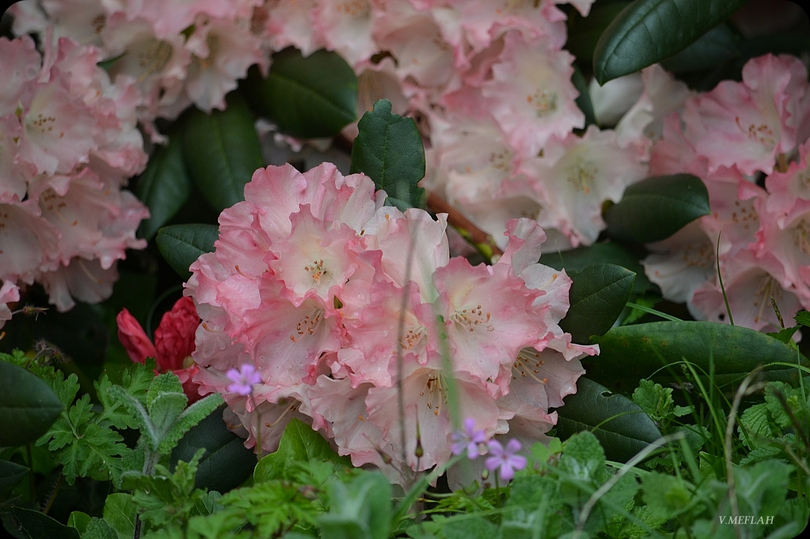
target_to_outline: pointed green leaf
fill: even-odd
[[[74,528],[66,526],[54,519],[38,511],[16,507],[12,507],[12,513],[15,521],[19,523],[21,529],[26,536],[30,539],[80,539],[78,531]]]
[[[587,430],[592,432],[600,442],[608,459],[625,462],[647,446],[661,437],[660,432],[650,417],[637,405],[623,395],[613,394],[605,387],[581,376],[577,382],[577,393],[565,397],[563,406],[557,409],[558,414],[557,435],[563,439],[567,439],[577,432]]]
[[[724,23],[715,27],[685,49],[662,63],[662,67],[674,73],[683,73],[708,70],[738,57],[741,49],[741,38],[728,24]]]
[[[222,492],[227,492],[243,483],[250,477],[257,463],[257,458],[254,452],[244,446],[244,439],[229,430],[222,416],[224,407],[221,406],[186,433],[171,453],[172,465],[181,460],[188,462],[201,447],[206,450],[199,464],[195,482],[195,487]]]
[[[356,120],[357,94],[357,79],[353,70],[339,54],[324,50],[318,50],[305,58],[299,50],[288,48],[273,55],[272,63],[267,78],[263,78],[256,67],[250,70],[248,78],[242,86],[252,106],[261,116],[265,116],[276,124],[281,132],[297,138],[312,138],[331,137],[337,135],[343,127]]]
[[[106,497],[103,513],[104,520],[115,530],[119,539],[130,539],[134,538],[135,523],[137,512],[137,508],[132,499],[132,495],[124,493],[112,493]]]
[[[756,367],[764,365],[764,379],[789,381],[797,375],[797,368],[771,364],[777,362],[797,364],[798,352],[789,345],[762,333],[747,328],[711,322],[681,321],[665,321],[625,326],[613,328],[603,335],[593,339],[600,347],[600,354],[585,361],[589,377],[603,381],[613,380],[619,372],[627,378],[673,377],[683,380],[686,376],[680,365],[687,360],[695,366],[699,374],[714,372],[714,382],[721,386],[732,383],[738,383]],[[803,364],[808,365],[807,358],[800,356]]]
[[[296,462],[305,462],[311,460],[332,462],[350,467],[351,463],[348,458],[337,455],[322,435],[300,420],[293,418],[288,424],[281,438],[278,450],[262,458],[257,465],[254,472],[254,482],[259,483],[272,480],[289,478],[290,467]]]
[[[612,79],[632,73],[673,56],[686,48],[707,32],[722,22],[744,4],[748,0],[636,0],[616,17],[603,33],[596,46],[593,63],[595,76],[601,85]]]
[[[156,241],[161,254],[167,262],[183,279],[187,280],[192,275],[188,268],[202,254],[214,251],[214,243],[218,237],[219,232],[217,225],[193,224],[175,225],[161,228],[157,234]]]
[[[162,454],[170,454],[172,450],[187,431],[196,425],[211,413],[225,401],[220,394],[211,394],[192,404],[180,414],[170,427],[161,441],[158,450]]]
[[[35,440],[47,432],[63,410],[62,402],[49,386],[39,378],[22,368],[0,360],[0,447],[8,447],[24,445]]]
[[[426,197],[424,189],[418,187],[418,182],[425,176],[425,155],[421,136],[413,119],[393,114],[391,102],[387,100],[380,100],[374,105],[373,110],[364,114],[358,124],[359,133],[354,143],[352,151],[351,173],[362,172],[371,177],[378,189],[385,190],[388,196],[408,204],[412,207],[424,208]]]
[[[6,460],[0,460],[0,498],[23,480],[29,471],[28,467]]]
[[[211,207],[220,211],[244,199],[244,187],[251,179],[254,172],[264,164],[261,147],[255,127],[253,117],[244,100],[238,92],[232,92],[227,97],[227,109],[223,111],[215,110],[208,114],[196,109],[191,109],[181,120],[182,131],[183,153],[189,175]]]
[[[649,243],[666,239],[691,221],[710,213],[708,193],[704,184],[699,178],[688,174],[648,178],[627,188],[620,202],[608,208],[604,215],[608,233],[613,238],[632,242]]]
[[[191,182],[184,162],[182,137],[179,129],[173,129],[168,135],[169,139],[168,146],[158,146],[150,158],[146,169],[137,180],[137,188],[135,192],[139,199],[149,208],[150,218],[141,222],[139,230],[140,236],[148,240],[152,238],[159,228],[172,218],[187,200],[191,192]]]
[[[577,11],[573,10],[567,22],[568,30],[567,41],[564,47],[576,57],[578,62],[589,64],[591,63],[596,45],[603,32],[622,10],[633,2],[627,0],[621,0],[610,2],[597,2],[593,4],[587,17],[583,17]]]
[[[136,398],[129,394],[122,388],[118,386],[112,386],[107,390],[111,395],[126,408],[128,409],[137,422],[142,437],[151,451],[156,451],[160,440],[160,434],[153,423],[147,410]]]
[[[573,342],[588,343],[593,335],[601,335],[609,330],[623,310],[632,291],[635,273],[618,265],[601,263],[595,263],[579,271],[572,271],[568,273],[573,282],[570,291],[570,307],[565,317],[560,323],[560,327],[567,332],[571,333]]]

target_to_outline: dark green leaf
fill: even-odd
[[[218,237],[219,232],[217,225],[193,224],[175,225],[162,228],[157,233],[156,242],[161,253],[169,265],[186,281],[192,275],[188,268],[202,254],[214,251],[214,243]]]
[[[264,164],[260,144],[251,113],[240,94],[233,92],[227,96],[227,109],[223,111],[214,110],[209,115],[197,109],[192,109],[181,119],[182,130],[183,154],[189,175],[211,207],[219,211],[231,206],[244,199],[244,187],[251,179],[254,172]]]
[[[44,434],[56,420],[64,408],[58,397],[45,382],[22,368],[0,360],[0,447],[7,447],[24,445],[35,440]]]
[[[718,65],[723,64],[739,56],[741,45],[741,38],[731,28],[728,24],[720,24],[711,30],[685,49],[662,63],[662,67],[671,72],[680,73],[708,70]]]
[[[349,123],[356,120],[357,93],[358,83],[353,70],[339,54],[324,50],[317,51],[306,57],[294,48],[288,48],[275,54],[267,78],[262,78],[257,68],[251,69],[243,87],[252,106],[259,114],[268,118],[276,124],[281,132],[299,138],[318,138],[335,136]]]
[[[597,2],[593,5],[587,17],[583,17],[578,12],[573,11],[567,23],[568,27],[568,36],[565,48],[575,56],[579,62],[591,63],[596,45],[603,32],[618,14],[633,2],[626,0],[611,2]]]
[[[633,284],[633,295],[640,295],[646,292],[658,292],[658,287],[649,281],[639,260],[645,256],[646,252],[642,249],[638,249],[616,242],[607,241],[560,252],[549,252],[542,255],[539,262],[559,270],[564,268],[567,272],[571,271],[582,270],[595,263],[605,263],[619,265],[635,273],[636,277]]]
[[[587,343],[593,335],[601,335],[610,329],[624,308],[632,290],[635,274],[631,271],[615,264],[595,263],[580,271],[572,271],[568,273],[573,282],[570,291],[570,307],[564,319],[560,322],[560,326],[567,332],[571,333],[573,342]]]
[[[708,193],[704,184],[699,178],[688,174],[648,178],[627,188],[620,202],[608,208],[604,215],[608,233],[611,237],[621,240],[644,243],[656,242],[667,238],[691,221],[710,213]]]
[[[592,340],[600,345],[600,355],[586,360],[589,376],[598,380],[613,380],[618,372],[627,378],[672,377],[684,379],[684,370],[678,366],[687,360],[696,367],[698,374],[714,372],[714,382],[719,385],[739,382],[757,366],[765,365],[763,376],[770,380],[789,380],[796,376],[797,368],[770,364],[776,362],[797,364],[798,352],[790,346],[764,334],[747,328],[711,322],[680,321],[668,321],[632,325],[613,328],[605,334]],[[807,359],[802,356],[802,363],[807,365]]]
[[[150,219],[141,222],[139,230],[140,236],[148,240],[152,238],[159,228],[172,218],[187,200],[191,192],[191,184],[185,164],[183,154],[183,144],[181,132],[177,129],[173,129],[168,135],[169,139],[168,146],[158,146],[150,159],[146,169],[137,180],[136,196],[150,209]]]
[[[38,511],[17,507],[12,508],[13,518],[19,525],[29,539],[80,539],[78,531],[74,528],[66,526],[54,519]]]
[[[179,441],[188,430],[196,425],[224,402],[222,397],[219,393],[209,395],[193,403],[177,417],[177,420],[173,422],[163,438],[158,449],[161,454],[170,454]]]
[[[373,110],[364,114],[358,124],[359,133],[354,143],[352,151],[351,173],[362,172],[371,177],[378,189],[383,189],[389,197],[403,201],[413,207],[424,208],[426,197],[424,189],[418,187],[418,182],[425,176],[425,155],[420,133],[413,119],[393,114],[391,102],[387,100],[380,100],[374,105]]]
[[[581,70],[578,66],[574,65],[574,72],[572,76],[572,82],[579,93],[579,95],[576,99],[576,104],[585,116],[585,128],[590,125],[596,123],[595,113],[588,87],[588,84]]]
[[[805,310],[801,310],[796,314],[794,319],[798,324],[806,327],[810,327],[810,312]]]
[[[186,433],[172,453],[172,465],[181,460],[188,462],[201,447],[207,450],[199,463],[195,483],[196,488],[200,488],[225,492],[237,487],[250,477],[257,463],[257,458],[254,452],[244,446],[244,439],[229,431],[222,415],[225,406],[221,406]]]
[[[616,17],[600,37],[594,52],[594,74],[600,84],[623,75],[629,74],[671,57],[685,49],[707,32],[722,22],[744,4],[748,0],[636,0]]]
[[[317,461],[327,461],[346,466],[350,466],[350,460],[346,457],[342,457],[336,454],[325,439],[308,425],[293,417],[288,424],[283,433],[278,450],[261,459],[254,470],[254,482],[259,483],[279,479],[285,479],[290,477],[291,466],[296,462]]]
[[[0,498],[23,480],[28,472],[29,468],[13,462],[5,460],[0,460]]]
[[[624,396],[612,393],[605,387],[582,376],[577,383],[577,393],[564,398],[565,405],[557,410],[558,414],[557,433],[560,438],[566,439],[578,432],[586,430],[591,431],[600,442],[608,459],[625,462],[647,446],[661,437],[661,434],[651,419],[640,407]]]

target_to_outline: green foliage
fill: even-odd
[[[281,438],[278,450],[262,458],[256,466],[253,476],[255,482],[260,483],[272,480],[283,479],[290,479],[296,471],[296,464],[301,462],[324,461],[347,467],[351,465],[349,457],[340,457],[331,448],[326,440],[308,425],[293,417],[288,424]]]
[[[570,437],[575,433],[583,431],[591,431],[602,444],[606,452],[612,460],[627,461],[649,444],[659,439],[662,435],[653,421],[637,404],[620,394],[613,394],[606,387],[583,377],[578,380],[576,393],[565,398],[565,405],[557,410],[559,416],[556,433],[563,439]]]
[[[227,108],[223,111],[215,110],[208,114],[196,109],[190,109],[180,121],[184,160],[190,177],[210,206],[218,212],[244,199],[243,188],[251,179],[254,172],[264,164],[261,149],[252,114],[239,93],[233,92],[227,95]]]
[[[167,146],[158,146],[150,157],[146,169],[138,178],[135,193],[142,202],[149,208],[150,218],[141,222],[138,235],[146,239],[151,240],[157,231],[176,214],[189,198],[191,193],[192,183],[184,160],[182,134],[176,125],[167,135],[169,139]]]
[[[742,327],[709,322],[682,321],[667,321],[616,327],[593,340],[600,345],[600,355],[586,362],[589,376],[597,380],[609,380],[617,378],[617,370],[627,379],[637,381],[642,378],[653,378],[679,382],[692,377],[690,370],[680,368],[688,362],[700,375],[712,375],[713,382],[721,387],[739,382],[756,367],[763,366],[762,376],[771,380],[788,380],[796,378],[797,369],[784,364],[797,365],[797,351],[790,346],[764,334]],[[803,365],[808,363],[806,358],[799,356]]]
[[[375,104],[372,111],[365,113],[358,123],[359,133],[352,148],[351,173],[363,172],[373,180],[377,188],[386,191],[389,203],[402,209],[410,207],[425,208],[426,192],[417,185],[425,174],[425,158],[424,149],[420,133],[413,119],[400,116],[391,112],[392,106],[390,101],[382,99]]]
[[[173,225],[162,228],[157,232],[156,242],[159,249],[166,262],[184,279],[190,278],[189,266],[202,254],[214,251],[214,243],[218,237],[219,233],[217,225],[195,224],[187,224],[185,225]]]
[[[337,135],[343,127],[356,119],[357,79],[352,69],[340,55],[331,51],[319,50],[304,58],[301,52],[293,48],[288,48],[273,55],[272,62],[268,75],[265,79],[255,67],[250,70],[248,79],[241,84],[253,108],[262,116],[266,117],[276,124],[281,132],[297,138],[310,138],[331,137]]]
[[[602,263],[595,263],[579,271],[575,270],[567,272],[573,282],[569,294],[570,307],[565,317],[560,323],[560,327],[571,334],[573,342],[588,343],[593,335],[601,335],[610,329],[625,307],[632,290],[635,277],[634,273],[618,265]]]
[[[7,354],[0,358],[0,447],[7,446],[23,445],[35,440],[46,432],[63,411],[63,406],[56,394],[39,378],[20,367],[6,361]]]
[[[657,242],[666,239],[691,221],[710,213],[708,192],[700,178],[687,174],[674,175],[649,178],[629,186],[625,191],[620,202],[609,207],[603,214],[609,236],[618,240],[643,243]]]
[[[632,399],[646,414],[650,416],[663,431],[668,431],[668,427],[677,417],[681,417],[694,412],[694,407],[675,405],[673,397],[673,387],[664,388],[659,384],[647,379],[642,379],[639,384],[639,387],[633,392]]]
[[[14,522],[27,539],[80,539],[76,529],[63,525],[56,520],[38,511],[17,507],[12,508]]]
[[[593,61],[594,75],[600,84],[623,75],[629,74],[671,57],[682,51],[724,20],[744,4],[747,0],[636,0],[617,15],[601,36],[595,48]]]

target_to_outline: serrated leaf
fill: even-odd
[[[160,434],[153,423],[145,406],[122,388],[117,386],[113,386],[109,389],[109,393],[126,407],[137,422],[141,435],[149,449],[152,451],[156,451],[160,441]]]
[[[187,432],[172,451],[171,458],[172,465],[181,460],[189,461],[201,447],[206,450],[199,464],[194,485],[198,488],[227,492],[245,482],[251,475],[257,463],[257,458],[254,452],[244,446],[244,439],[229,430],[222,416],[223,407],[221,406]]]
[[[391,112],[392,106],[390,101],[383,99],[375,104],[372,111],[365,113],[358,124],[359,132],[352,149],[351,173],[363,172],[373,180],[378,189],[384,190],[388,196],[408,204],[412,207],[424,208],[427,194],[417,184],[425,176],[425,155],[421,136],[413,119],[400,116]]]
[[[0,460],[0,498],[12,489],[23,480],[29,471],[28,467],[6,460]]]
[[[797,312],[794,318],[797,324],[807,327],[810,327],[810,312],[804,310],[800,310],[802,311]]]
[[[192,109],[181,118],[184,160],[191,179],[211,207],[219,211],[231,206],[244,199],[244,187],[251,179],[254,172],[264,164],[259,140],[252,115],[240,93],[232,92],[226,98],[228,107],[223,111],[215,110],[207,114],[197,109]]]
[[[636,0],[623,10],[604,31],[595,48],[593,64],[595,77],[600,84],[621,76],[632,73],[673,56],[685,49],[740,8],[748,0]]]
[[[333,462],[340,465],[351,466],[350,459],[337,455],[326,440],[309,426],[296,418],[292,418],[282,434],[278,450],[262,458],[254,469],[254,482],[259,483],[276,479],[287,479],[291,477],[292,467],[295,462],[303,462],[311,460],[317,460]]]
[[[217,225],[195,224],[187,224],[183,225],[175,225],[161,228],[157,233],[156,242],[161,254],[169,265],[186,281],[192,276],[188,268],[202,254],[214,251],[214,242],[218,239],[219,231]]]
[[[135,195],[149,208],[150,218],[141,222],[139,229],[139,236],[148,240],[152,239],[157,230],[172,218],[189,198],[191,191],[191,183],[184,160],[182,136],[178,129],[173,129],[168,135],[169,141],[166,146],[158,146],[149,160],[147,167],[137,180]]]
[[[626,241],[644,243],[660,241],[669,237],[691,221],[710,213],[708,193],[702,181],[695,176],[688,174],[648,178],[627,188],[620,202],[608,208],[604,215],[608,234],[613,238]]]
[[[739,56],[741,47],[741,38],[728,24],[724,23],[713,28],[679,53],[661,63],[662,67],[668,71],[675,73],[682,73],[707,70],[731,60]]]
[[[22,368],[0,360],[0,447],[10,447],[24,445],[35,440],[44,434],[58,418],[64,407],[57,394],[41,379]]]
[[[83,512],[79,511],[72,511],[68,519],[67,524],[70,527],[76,528],[79,531],[80,535],[84,535],[87,527],[92,520],[91,516]]]
[[[340,55],[333,51],[319,50],[304,58],[301,52],[292,47],[274,54],[267,78],[263,78],[256,68],[250,69],[247,80],[241,85],[252,106],[259,114],[272,120],[281,132],[297,138],[312,138],[331,137],[337,135],[343,127],[356,120],[357,94],[358,85],[356,76],[353,70]]]
[[[181,413],[171,425],[161,441],[157,450],[162,454],[170,454],[185,433],[209,415],[225,401],[220,394],[211,394],[196,402],[191,405]]]
[[[759,365],[764,365],[762,376],[768,380],[791,380],[796,376],[797,368],[770,364],[777,362],[797,364],[798,352],[790,346],[759,332],[747,328],[711,322],[681,321],[666,321],[632,325],[613,328],[603,335],[593,339],[600,347],[600,356],[583,361],[590,378],[607,382],[616,378],[618,374],[628,378],[685,378],[684,372],[678,365],[688,359],[700,373],[714,371],[714,382],[720,386],[740,381]],[[802,364],[808,365],[807,358],[801,356]]]
[[[17,507],[13,507],[11,511],[15,520],[29,539],[80,539],[78,530],[64,525],[52,518],[38,511]]]
[[[183,392],[175,393],[166,392],[158,395],[148,408],[149,416],[158,434],[159,446],[157,450],[162,453],[159,447],[163,444],[165,435],[169,432],[174,424],[179,418],[185,409],[188,402],[187,396]]]
[[[93,518],[92,519],[87,526],[85,533],[82,534],[82,539],[119,539],[119,536],[113,527],[103,519]]]
[[[150,385],[147,395],[146,406],[151,415],[153,405],[158,398],[167,393],[184,394],[182,386],[178,376],[171,372],[160,374],[154,378]]]
[[[391,525],[391,500],[392,492],[391,485],[381,472],[372,472],[359,475],[347,485],[335,478],[329,484],[329,501],[330,511],[318,518],[317,522],[321,530],[322,537],[346,538],[383,539],[389,536]]]
[[[574,433],[588,430],[594,434],[601,444],[608,459],[625,462],[662,436],[660,432],[650,417],[637,405],[623,395],[611,393],[606,387],[581,376],[577,382],[577,393],[565,397],[563,406],[557,409],[558,414],[557,433],[563,439],[571,437]]]
[[[573,282],[570,291],[570,307],[565,317],[559,324],[564,331],[571,333],[573,342],[586,343],[590,341],[591,336],[600,335],[609,330],[623,310],[632,290],[635,274],[623,267],[611,264],[596,263],[580,271],[572,271],[568,273]]]

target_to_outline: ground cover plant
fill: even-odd
[[[796,537],[810,519],[810,363],[806,357],[809,299],[810,18],[792,2],[665,0],[492,1],[488,0],[285,0],[181,1],[23,0],[8,10],[0,28],[0,264],[0,516],[5,531],[16,538],[289,538]]]

